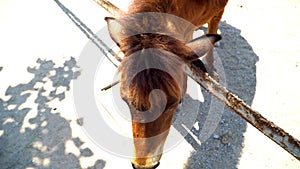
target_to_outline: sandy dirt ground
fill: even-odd
[[[62,169],[102,169],[131,168],[130,160],[104,151],[93,143],[85,134],[81,127],[81,123],[77,116],[73,99],[73,82],[85,75],[85,70],[77,61],[88,40],[85,36],[51,0],[46,1],[30,0],[25,1],[17,0],[1,0],[0,5],[0,153],[0,169]],[[300,41],[300,1],[296,0],[230,0],[220,24],[220,32],[223,38],[216,50],[223,66],[226,79],[226,87],[245,101],[264,116],[275,123],[295,137],[300,139]],[[183,109],[189,110],[190,105],[201,104],[194,126],[179,145],[162,156],[160,169],[246,169],[250,168],[267,169],[293,169],[300,168],[300,162],[227,108],[216,110],[216,114],[222,114],[220,121],[216,124],[216,129],[212,135],[203,142],[199,137],[211,103],[212,97],[203,90],[204,101],[195,100],[189,97],[185,98]],[[61,0],[69,8],[93,30],[97,31],[106,26],[103,18],[108,15],[92,1],[74,0]],[[126,8],[128,1],[114,1],[118,6]],[[183,126],[173,126],[176,130],[181,131]]]

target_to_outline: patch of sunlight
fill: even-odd
[[[12,98],[12,96],[11,95],[7,95],[5,94],[6,90],[0,90],[0,96],[3,101],[7,102],[8,100]],[[9,86],[3,85],[5,84],[0,83],[0,89],[5,89]],[[6,78],[0,77],[3,79],[4,79]]]
[[[132,137],[131,128],[131,118],[129,109],[127,105],[121,98],[119,94],[119,84],[105,91],[101,91],[102,88],[116,81],[120,78],[116,68],[107,60],[103,60],[103,61],[98,67],[95,80],[94,90],[94,94],[98,110],[105,121],[107,125],[117,133],[123,136],[131,138]]]
[[[182,141],[171,149],[166,152],[164,150],[164,153],[161,160],[160,161],[161,163],[160,168],[165,168],[180,169],[184,168],[185,165],[188,161],[188,159],[193,152],[195,151],[191,144],[189,143],[184,139]],[[172,125],[171,130],[177,131],[175,130]],[[170,139],[170,137],[168,137],[167,140]],[[177,165],[180,164],[182,165]],[[180,134],[179,132],[178,134]],[[177,155],[174,155],[175,154]]]
[[[15,122],[16,121],[12,118],[6,118],[3,123],[3,125],[7,125],[6,124]]]
[[[37,110],[33,110],[32,108],[32,110],[28,112],[23,121],[22,126],[20,130],[20,133],[24,133],[26,128],[28,128],[32,130],[36,129],[38,127],[37,124],[33,124],[28,121],[33,118],[34,118],[38,115],[38,111]]]
[[[42,132],[42,134],[47,135],[49,132],[49,130],[47,129],[43,129]]]
[[[88,158],[88,161],[84,161],[87,160],[87,158],[85,157],[80,157],[79,161],[81,166],[81,168],[87,168],[93,166],[97,160],[102,159],[104,156],[105,158],[105,168],[110,169],[119,168],[123,168],[127,166],[130,166],[130,159],[128,158],[120,158],[120,157],[106,151],[105,151],[93,142],[83,131],[76,123],[77,122],[72,122],[74,123],[70,126],[73,126],[72,129],[79,138],[81,138],[81,140],[84,140],[84,145],[83,145],[79,148],[83,149],[88,148],[92,150],[93,151],[93,155],[89,157]],[[72,131],[72,135],[74,134]],[[81,131],[81,135],[80,133]]]
[[[45,80],[45,82],[43,86],[43,87],[45,91],[42,95],[46,97],[50,96],[50,92],[53,91],[54,91],[55,88],[53,86],[53,82],[47,78],[46,78],[42,80]]]
[[[32,144],[33,148],[35,148],[40,151],[42,152],[46,152],[47,150],[47,146],[43,145],[43,143],[39,141],[37,141]]]
[[[111,3],[114,4],[123,11],[125,11],[125,13],[128,9],[128,7],[132,1],[133,0],[121,0],[123,1],[115,0],[110,0]]]
[[[37,97],[37,92],[30,92],[30,96],[27,98],[26,102],[22,104],[19,108],[21,110],[25,108],[29,108],[30,106],[31,110],[26,114],[22,123],[22,127],[20,129],[20,133],[24,133],[26,128],[28,128],[34,130],[37,126],[37,124],[33,124],[28,121],[31,119],[37,117],[38,113],[37,109],[35,108],[34,108],[36,104],[35,105],[35,100]]]
[[[13,110],[18,106],[16,104],[11,104],[7,106],[7,109],[9,110]]]
[[[33,158],[32,162],[37,165],[40,166],[48,167],[49,166],[51,162],[50,158],[41,159],[37,157],[33,157]]]
[[[6,7],[7,9],[8,6],[12,4],[13,3],[11,2],[16,3],[15,1],[17,0],[2,0],[1,2],[0,0],[0,5],[1,7]],[[2,8],[4,9],[6,8],[4,8]]]
[[[204,31],[199,29],[195,31],[194,30],[193,39],[194,39],[199,37],[203,35],[204,35]]]
[[[80,125],[78,125],[77,120],[78,119],[73,119],[69,124],[72,131],[72,137],[75,138],[83,136],[85,136],[85,135]]]
[[[44,84],[43,82],[35,82],[35,84],[33,88],[37,90],[42,88]]]
[[[72,138],[78,138],[83,141],[85,142],[77,146],[75,145],[74,141],[70,140],[67,140],[65,143],[65,154],[71,153],[78,157],[80,162],[81,168],[88,168],[93,166],[97,160],[98,160],[103,157],[104,157],[107,159],[110,154],[105,152],[91,141],[87,135],[86,135],[82,129],[75,120],[71,120],[70,125],[70,126],[72,130]],[[80,149],[83,149],[88,147],[93,151],[94,155],[90,156],[88,159],[86,158],[81,157],[81,154]],[[86,160],[88,161],[83,161]]]
[[[4,130],[0,130],[0,137],[4,134]]]
[[[50,76],[55,76],[56,74],[56,70],[51,70],[49,73]]]
[[[244,134],[244,139],[245,137],[244,143],[243,152],[242,150],[241,158],[237,167],[240,168],[275,168],[279,169],[283,168],[288,169],[294,169],[299,168],[299,162],[292,156],[279,146],[257,130],[257,129],[250,125],[248,125],[247,130]],[[255,161],[255,163],[252,162]]]
[[[62,86],[58,86],[56,89],[56,93],[57,95],[61,93],[63,93],[67,90],[66,87]]]
[[[44,167],[48,167],[49,166],[51,161],[50,158],[45,158],[43,161],[43,165]]]
[[[188,130],[188,126],[187,128],[183,123],[182,126],[190,135],[200,146],[201,144],[201,142],[195,134],[189,129]]]
[[[187,92],[186,92],[192,99],[197,100],[201,102],[204,102],[204,98],[200,87],[199,86],[194,80],[189,77],[188,76],[187,83]]]
[[[45,127],[49,124],[48,123],[47,121],[43,121],[41,125],[41,127]]]
[[[80,164],[82,168],[86,168],[90,167],[90,165],[95,163],[96,159],[96,158],[92,156],[90,157],[85,157],[81,156],[79,160],[80,162]]]
[[[196,130],[197,130],[201,129],[199,127],[199,122],[197,120],[193,126]]]
[[[40,165],[38,166],[42,165],[42,159],[41,159],[37,157],[33,157],[32,162],[36,165]]]
[[[71,140],[67,140],[65,143],[65,154],[67,154],[71,153],[78,157],[80,156],[80,151],[77,146],[73,143],[75,142]]]

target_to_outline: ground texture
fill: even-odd
[[[84,71],[77,63],[81,51],[88,40],[52,1],[43,2],[35,0],[22,1],[18,0],[0,1],[0,81],[0,169],[44,168],[71,169],[89,168],[100,169],[131,168],[129,160],[104,152],[86,137],[80,127],[82,123],[76,116],[73,103],[73,90],[72,81],[80,78]],[[260,1],[230,0],[220,25],[220,32],[224,38],[215,49],[223,66],[226,79],[226,87],[241,98],[264,116],[277,124],[296,138],[300,139],[300,89],[300,42],[300,2],[296,0],[266,0]],[[187,144],[190,148],[178,150],[186,155],[183,161],[172,160],[177,154],[170,151],[163,156],[160,168],[211,169],[257,168],[262,169],[293,169],[300,168],[300,162],[277,145],[271,141],[229,109],[225,108],[221,119],[212,135],[200,144],[197,137],[203,127],[212,98],[209,94],[203,91],[204,101],[199,103],[201,106],[194,126],[181,144]],[[103,19],[107,14],[94,3],[78,0],[70,2],[62,1],[88,25],[95,31],[105,26]],[[189,105],[199,102],[187,97],[183,107],[188,109]],[[173,126],[179,130],[179,126]]]

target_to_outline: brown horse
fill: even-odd
[[[155,0],[134,0],[132,4],[129,8],[127,14],[119,18],[106,18],[111,38],[116,42],[124,54],[124,58],[119,68],[121,75],[121,83],[120,94],[122,98],[128,105],[130,109],[132,118],[132,127],[135,151],[135,156],[132,161],[133,167],[139,169],[149,169],[157,167],[163,151],[163,147],[172,123],[173,116],[180,102],[186,91],[187,77],[181,66],[186,63],[196,62],[202,66],[203,71],[206,71],[201,61],[197,60],[200,56],[206,55],[206,61],[208,65],[208,70],[213,69],[213,44],[222,38],[217,33],[218,24],[223,13],[227,0],[192,0],[188,1],[180,0],[167,0],[163,1]],[[208,22],[208,35],[200,37],[195,40],[191,41],[194,29]]]

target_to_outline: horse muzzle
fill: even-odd
[[[156,169],[159,165],[160,164],[158,161],[158,163],[151,167],[141,167],[135,166],[132,162],[132,165],[133,169]]]

